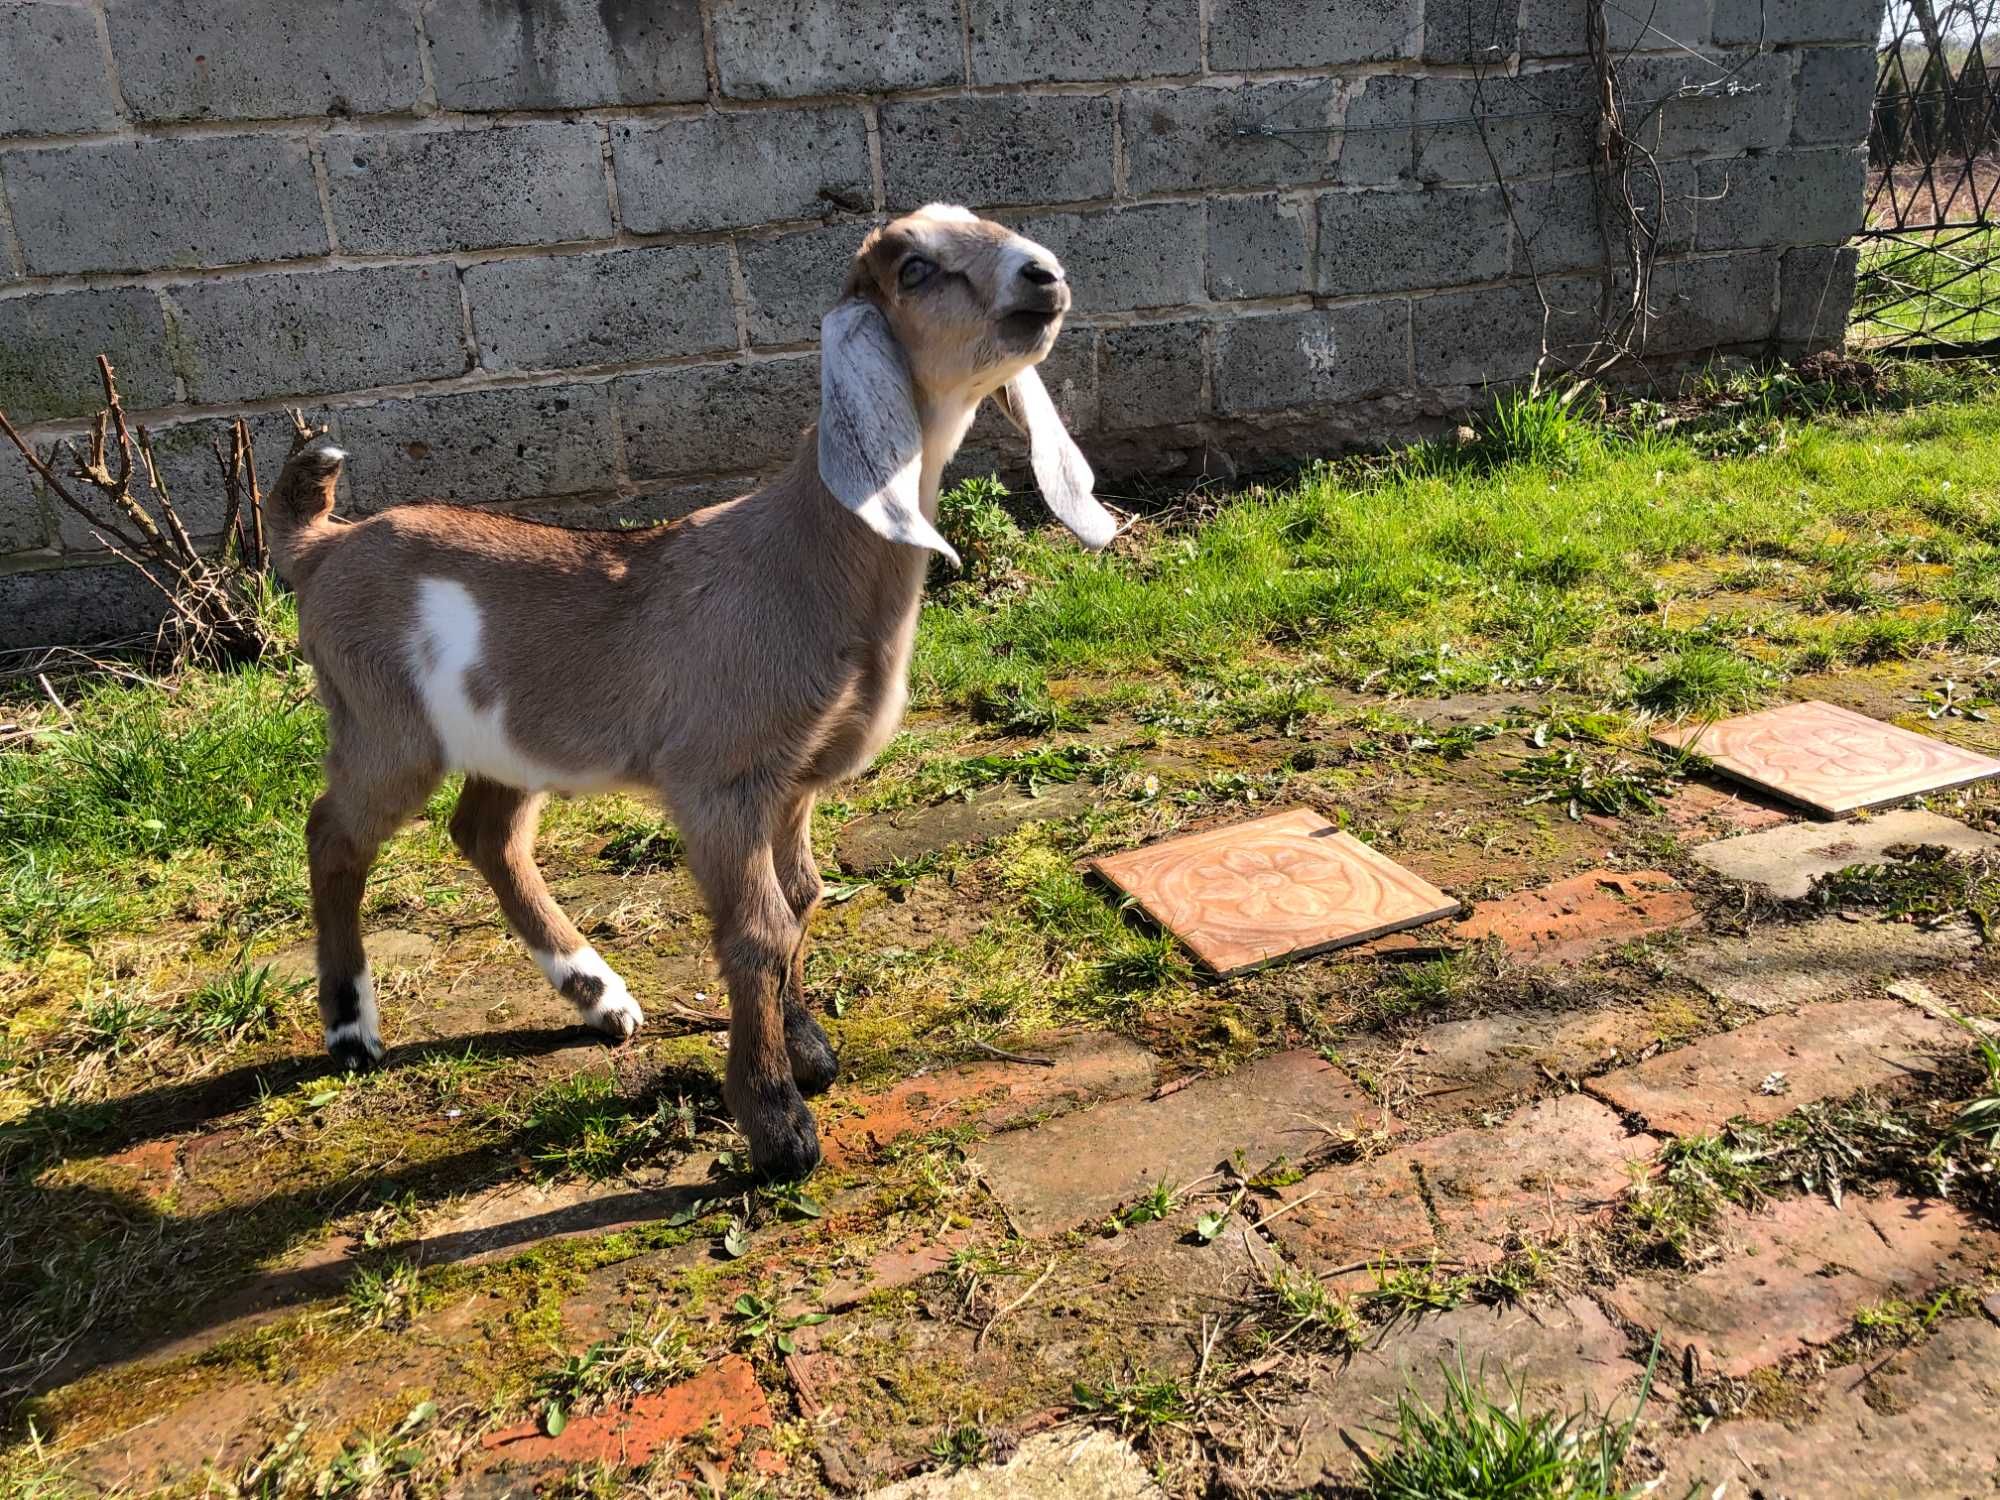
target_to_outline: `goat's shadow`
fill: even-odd
[[[526,1122],[505,1137],[369,1177],[343,1177],[186,1216],[164,1213],[140,1194],[80,1182],[39,1183],[35,1176],[55,1158],[94,1159],[233,1115],[267,1095],[337,1072],[324,1056],[277,1059],[136,1093],[85,1119],[89,1106],[46,1106],[7,1127],[8,1158],[0,1171],[0,1203],[17,1222],[43,1226],[34,1249],[0,1268],[0,1301],[23,1309],[74,1291],[63,1283],[138,1268],[116,1311],[147,1303],[153,1315],[144,1329],[83,1318],[71,1329],[31,1329],[26,1318],[0,1326],[0,1421],[22,1399],[225,1326],[341,1293],[358,1265],[346,1256],[261,1274],[256,1269],[272,1225],[342,1214],[367,1201],[430,1204],[520,1180],[519,1162],[535,1140]],[[383,1255],[408,1254],[426,1267],[495,1256],[515,1246],[677,1214],[731,1188],[720,1185],[594,1194],[517,1218],[383,1247]],[[391,1047],[383,1067],[407,1066],[434,1057],[461,1055],[469,1044],[502,1057],[539,1057],[603,1039],[595,1030],[533,1027]],[[642,1110],[660,1097],[692,1097],[712,1113],[721,1110],[715,1078],[697,1069],[673,1066],[652,1077],[634,1106]],[[117,1266],[118,1245],[137,1241],[133,1263]],[[232,1256],[231,1247],[244,1242],[254,1248]],[[236,1234],[254,1223],[265,1233]]]

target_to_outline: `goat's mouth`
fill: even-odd
[[[999,321],[1001,332],[1009,343],[1017,347],[1030,347],[1042,342],[1062,316],[1061,309],[1052,308],[1043,310],[1021,310],[1006,314]]]

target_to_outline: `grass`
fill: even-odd
[[[1524,1386],[1509,1387],[1500,1401],[1488,1395],[1483,1375],[1468,1372],[1461,1358],[1442,1369],[1443,1397],[1435,1407],[1412,1391],[1399,1397],[1395,1426],[1376,1451],[1362,1450],[1360,1480],[1370,1500],[1626,1500],[1649,1491],[1620,1480],[1639,1412],[1620,1424],[1587,1412],[1567,1416],[1530,1408]],[[1638,1399],[1641,1408],[1650,1392],[1651,1365]]]

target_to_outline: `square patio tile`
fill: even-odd
[[[1836,818],[2000,775],[2000,762],[1929,736],[1915,733],[1815,699],[1711,723],[1656,731],[1654,742],[1673,748],[1690,748],[1712,760],[1718,769],[1827,818]]]
[[[1301,957],[1358,942],[1456,914],[1461,903],[1307,809],[1293,809],[1091,861],[1091,868],[1135,899],[1148,915],[1186,944],[1204,965],[1224,977],[1283,959]]]

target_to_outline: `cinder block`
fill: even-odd
[[[164,606],[157,588],[131,567],[118,562],[110,565],[43,569],[0,575],[0,651],[59,645],[90,645],[149,636],[160,622]]]
[[[328,114],[361,115],[412,110],[423,97],[416,0],[171,0],[107,0],[107,19],[124,97],[140,118],[249,120]]]
[[[540,123],[475,129],[329,136],[323,144],[335,234],[344,252],[402,254],[608,238],[614,232],[597,128],[584,123]]]
[[[1500,187],[1397,192],[1330,192],[1318,199],[1318,289],[1336,295],[1453,286],[1505,276],[1510,264],[1508,220]]]
[[[1218,409],[1226,414],[1304,408],[1406,388],[1409,383],[1409,304],[1400,298],[1303,312],[1244,318],[1217,326],[1215,397]]]
[[[1204,362],[1203,323],[1177,322],[1104,330],[1099,365],[1101,425],[1107,430],[1139,430],[1195,421],[1206,415],[1203,393]]]
[[[1652,276],[1650,305],[1654,313],[1647,346],[1654,353],[1697,353],[1714,347],[1759,343],[1769,338],[1775,330],[1780,252],[1768,251],[1667,262],[1657,266]]]
[[[1087,442],[1098,426],[1100,402],[1094,357],[1096,330],[1074,327],[1061,334],[1049,356],[1036,369],[1067,430]],[[982,403],[964,444],[947,472],[950,484],[968,476],[998,474],[1019,482],[1024,487],[1032,485],[1029,451],[1024,440],[993,401]]]
[[[1611,206],[1601,201],[1599,185],[1592,173],[1577,173],[1544,181],[1512,185],[1517,231],[1513,267],[1517,274],[1544,274],[1604,266],[1609,232],[1613,263],[1623,263],[1623,231]],[[1655,254],[1679,253],[1693,248],[1698,182],[1695,164],[1686,162],[1661,163],[1659,183],[1635,171],[1632,184],[1633,203],[1645,224],[1652,225],[1664,199],[1665,225],[1656,245]]]
[[[346,409],[341,414],[341,440],[351,453],[349,480],[356,510],[364,513],[420,499],[480,504],[611,489],[616,483],[615,440],[608,387],[596,384],[443,394]]]
[[[819,389],[818,356],[804,355],[771,360],[685,367],[622,377],[612,384],[630,472],[635,480],[708,474],[741,474],[774,468],[794,455],[805,427],[816,418]]]
[[[1208,229],[1207,287],[1210,297],[1219,300],[1298,294],[1311,289],[1312,277],[1307,254],[1308,229],[1313,207],[1309,201],[1269,194],[1246,198],[1212,198],[1207,205]]]
[[[90,10],[46,3],[0,3],[0,9],[0,129],[0,136],[65,134],[113,128],[120,123],[95,22]]]
[[[1552,369],[1569,369],[1591,345],[1599,325],[1600,281],[1588,277],[1545,277],[1539,293],[1533,284],[1442,294],[1414,299],[1411,310],[1416,382],[1420,386],[1456,386],[1515,380],[1533,371],[1546,350]]]
[[[1163,204],[1154,206],[1030,217],[1017,222],[1018,231],[1048,248],[1061,261],[1072,292],[1074,313],[1084,315],[1145,307],[1178,306],[1203,300],[1203,209],[1201,204]]]
[[[621,215],[627,228],[640,232],[694,232],[821,217],[833,211],[866,212],[873,204],[866,131],[858,108],[821,108],[712,114],[692,119],[617,124],[612,132]]]
[[[880,135],[888,203],[893,210],[911,208],[933,201],[960,202],[974,207],[1108,198],[1112,188],[1112,100],[1103,96],[1041,95],[961,97],[885,104],[880,111]]]
[[[51,515],[38,484],[32,480],[25,466],[17,462],[0,472],[0,556],[45,549],[51,545]]]
[[[961,27],[956,0],[904,0],[894,5],[858,7],[840,0],[712,0],[717,67],[722,94],[738,98],[787,98],[956,84],[964,82]]]
[[[737,347],[737,331],[726,246],[700,245],[494,261],[468,267],[463,274],[483,367],[504,370],[539,370],[672,357]]]
[[[1594,157],[1597,118],[1589,73],[1581,67],[1560,67],[1512,78],[1498,75],[1482,78],[1423,78],[1416,83],[1415,172],[1425,182],[1493,183],[1496,161],[1504,179],[1586,170]]]
[[[1520,47],[1518,4],[1508,0],[1425,0],[1422,57],[1425,62],[1456,64],[1483,63],[1500,65]]]
[[[867,224],[845,223],[758,240],[738,240],[738,253],[746,283],[749,335],[753,345],[817,340],[821,319],[837,300],[850,264],[867,232]]]
[[[1084,6],[1069,0],[971,0],[972,82],[980,84],[1112,80],[1194,74],[1200,71],[1200,25],[1197,0],[1103,0]]]
[[[1808,351],[1842,346],[1855,292],[1858,251],[1853,246],[1808,246],[1785,251],[1781,267],[1778,337],[1789,345],[1803,345]]]
[[[1884,9],[1884,0],[1715,0],[1713,24],[1715,42],[1724,45],[1788,44],[1803,42],[1845,42],[1874,44],[1878,40]]]
[[[23,295],[0,301],[0,406],[17,425],[90,415],[102,406],[102,389],[94,359],[101,353],[112,359],[123,403],[133,412],[171,404],[176,394],[163,317],[155,292],[131,288]],[[0,454],[0,470],[17,461],[10,447]]]
[[[467,366],[457,277],[448,264],[309,273],[282,273],[179,286],[169,294],[170,337],[192,400],[222,402],[280,396],[309,396],[461,374]]]
[[[698,101],[706,97],[707,82],[699,0],[650,0],[647,4],[606,3],[602,0],[537,0],[520,4],[496,4],[494,0],[427,0],[426,27],[433,77],[440,105],[448,109],[473,110],[577,108],[600,105]]]
[[[1726,154],[1777,148],[1788,140],[1793,54],[1708,54],[1705,65],[1685,56],[1635,56],[1619,64],[1616,71],[1626,103],[1628,126],[1639,143],[1663,158]],[[1674,97],[1684,83],[1713,83],[1718,91],[1695,97]]]
[[[1614,51],[1675,51],[1679,48],[1699,49],[1710,41],[1710,0],[1644,0],[1640,4],[1604,6],[1608,42]],[[1582,56],[1587,51],[1586,5],[1577,0],[1525,0],[1521,24],[1521,54],[1525,59]]]
[[[1121,117],[1129,190],[1137,194],[1205,189],[1241,189],[1326,181],[1333,175],[1336,84],[1320,81],[1230,85],[1210,84],[1126,90],[1121,99]]]
[[[328,252],[327,238],[306,145],[298,140],[247,135],[143,140],[24,151],[0,157],[0,168],[22,251],[32,274],[191,268],[288,259]]]
[[[1209,48],[1211,66],[1217,70],[1235,71],[1320,65],[1414,57],[1421,30],[1417,0],[1214,0],[1210,21]]]
[[[1408,76],[1381,75],[1343,80],[1334,106],[1338,129],[1333,138],[1334,169],[1329,180],[1346,186],[1384,186],[1408,182],[1414,179],[1415,102],[1418,80]]]
[[[1699,163],[1700,200],[1697,206],[1697,247],[1703,251],[1807,243],[1843,243],[1861,228],[1867,173],[1866,153],[1860,150],[1796,151]]]
[[[1795,142],[1853,145],[1867,140],[1877,78],[1877,58],[1872,48],[1807,49],[1801,53],[1792,137]]]

